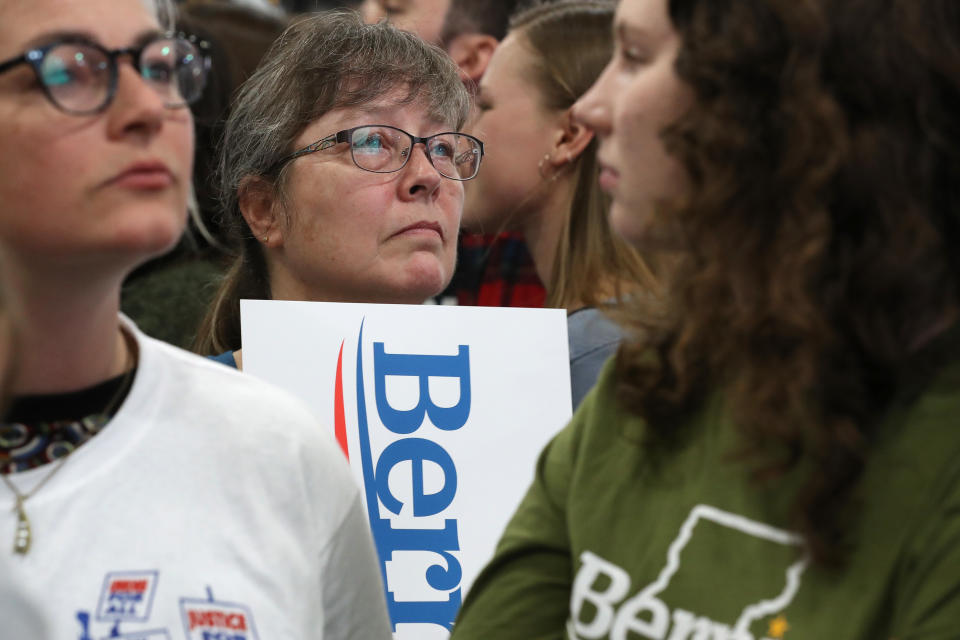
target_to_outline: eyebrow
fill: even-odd
[[[76,30],[56,30],[43,33],[28,40],[24,47],[28,49],[58,41],[80,41],[101,44],[98,38],[88,31]],[[162,30],[154,28],[141,31],[134,39],[132,45],[135,49],[159,35],[164,33]]]
[[[620,41],[627,40],[646,39],[650,39],[650,33],[641,28],[632,26],[618,20],[614,27],[614,34]]]
[[[357,105],[355,109],[366,117],[379,118],[383,118],[390,114],[399,105],[378,103],[376,104],[371,104]]]
[[[371,103],[356,105],[354,108],[365,114],[379,117],[391,115],[394,110],[403,108],[409,106],[415,106],[419,103],[423,103],[424,106],[428,106],[421,96],[411,101],[405,100],[388,101],[384,100],[375,101]]]

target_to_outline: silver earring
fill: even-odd
[[[550,160],[549,154],[544,154],[543,158],[539,161],[538,166],[538,172],[543,180],[550,180],[555,179],[556,175],[555,173],[552,177],[545,176],[544,167],[544,163]]]

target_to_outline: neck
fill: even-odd
[[[543,196],[540,200],[541,204],[537,209],[522,217],[519,224],[539,278],[549,292],[553,285],[553,268],[557,250],[564,228],[567,223],[568,210],[573,196],[570,174],[565,172],[555,180],[546,181],[542,183]]]
[[[270,298],[274,300],[299,300],[303,301],[316,300],[316,298],[301,281],[293,277],[285,267],[279,265],[274,261],[267,258],[270,287]]]
[[[554,262],[567,220],[573,196],[575,174],[571,172],[563,172],[555,181],[545,182],[546,187],[542,206],[530,215],[525,217],[520,225],[539,278],[549,292],[555,287],[554,276]],[[616,278],[611,277],[595,283],[594,290],[600,292],[597,297],[601,300],[614,297],[616,290]],[[586,301],[572,297],[568,297],[558,304],[569,312],[588,306]]]
[[[330,286],[329,282],[318,285],[297,277],[283,264],[278,260],[272,260],[268,257],[267,262],[270,284],[270,299],[277,300],[355,303],[421,304],[430,297],[430,293],[407,293],[385,290],[348,289],[342,286]]]
[[[538,276],[549,292],[556,286],[554,280],[554,264],[568,216],[574,193],[574,172],[564,172],[554,181],[546,182],[545,196],[541,199],[543,206],[521,220],[520,229],[524,235]],[[636,283],[620,279],[618,274],[607,273],[602,275],[591,285],[594,296],[588,300],[581,299],[568,292],[566,298],[557,304],[570,312],[595,304],[595,301],[606,301],[616,298],[618,291],[628,291],[636,287]]]
[[[119,328],[119,294],[121,282],[119,276],[106,280],[65,281],[38,275],[34,272],[18,273],[16,269],[8,269],[8,306],[17,328],[17,365],[13,386],[14,393],[58,393],[82,389],[121,374],[128,364],[127,346]]]

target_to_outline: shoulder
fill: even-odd
[[[957,418],[960,414],[960,358],[939,370],[919,394],[913,395],[909,401],[895,403],[874,445],[874,465],[879,473],[896,470],[903,487],[914,489],[920,502],[928,502],[931,510],[939,511],[945,503],[955,508],[960,504],[960,467],[956,464],[960,456],[960,431]]]
[[[263,490],[298,497],[310,513],[308,518],[321,524],[328,533],[337,527],[359,496],[359,489],[328,425],[322,424],[306,404],[288,392],[252,376],[136,332],[141,354],[140,366],[124,408],[130,418],[154,424],[154,433],[163,432],[163,440],[190,444],[180,455],[184,458],[203,458],[208,465],[218,465],[224,477],[243,478],[245,482],[255,481]]]
[[[625,336],[622,329],[601,311],[595,308],[584,308],[571,313],[568,317],[568,335],[570,347],[570,357],[572,362],[579,358],[588,357],[599,350],[609,355]]]
[[[258,378],[144,335],[133,327],[140,351],[140,364],[129,399],[160,420],[178,427],[192,430],[197,438],[226,438],[221,446],[260,447],[269,450],[268,442],[290,442],[307,449],[315,456],[343,458],[334,442],[331,431],[323,426],[305,403],[288,392]]]
[[[643,419],[626,409],[618,397],[618,379],[614,356],[606,360],[598,369],[595,385],[586,393],[567,426],[556,436],[550,447],[571,464],[573,460],[598,454],[604,450],[623,451],[640,445],[645,424]]]
[[[205,356],[210,360],[228,366],[234,369],[238,369],[235,355],[236,351],[229,350],[217,355]]]
[[[902,462],[915,461],[912,465],[918,474],[929,479],[941,470],[952,471],[960,454],[960,431],[957,427],[957,417],[960,413],[960,358],[941,368],[923,387],[921,391],[903,395],[903,399],[894,402],[875,444],[876,453],[892,463],[898,460]],[[941,465],[935,465],[933,461],[939,461]]]
[[[191,391],[210,391],[209,399],[215,402],[215,396],[230,396],[233,402],[261,404],[266,401],[279,403],[280,406],[296,411],[304,409],[301,404],[286,392],[254,376],[244,374],[234,367],[226,367],[217,359],[200,356],[139,333],[138,342],[141,352],[141,366],[151,369],[156,369],[158,373],[173,377],[166,382],[179,387],[191,387]],[[222,355],[232,358],[232,351]]]
[[[901,563],[904,569],[898,580],[898,605],[894,612],[892,629],[898,637],[934,637],[944,629],[954,628],[960,612],[960,581],[956,568],[960,563],[960,480],[960,431],[957,417],[960,413],[960,360],[943,369],[915,400],[894,411],[887,423],[865,477],[865,483],[871,490],[867,507],[877,514],[875,520],[894,532],[903,529],[907,547]],[[866,534],[873,540],[880,528],[869,528]]]
[[[594,308],[585,308],[568,315],[568,334],[572,399],[574,408],[578,407],[586,393],[593,387],[604,364],[616,351],[623,337],[621,329],[601,312]]]

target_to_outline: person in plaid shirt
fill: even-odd
[[[546,300],[546,290],[537,273],[522,233],[514,231],[502,231],[498,233],[475,233],[466,229],[461,235],[457,268],[452,282],[443,295],[449,299],[455,297],[457,304],[466,305],[525,307],[542,307]],[[516,0],[451,0],[444,22],[440,43],[457,63],[467,86],[475,90],[494,51],[506,34],[510,16],[521,3]]]

